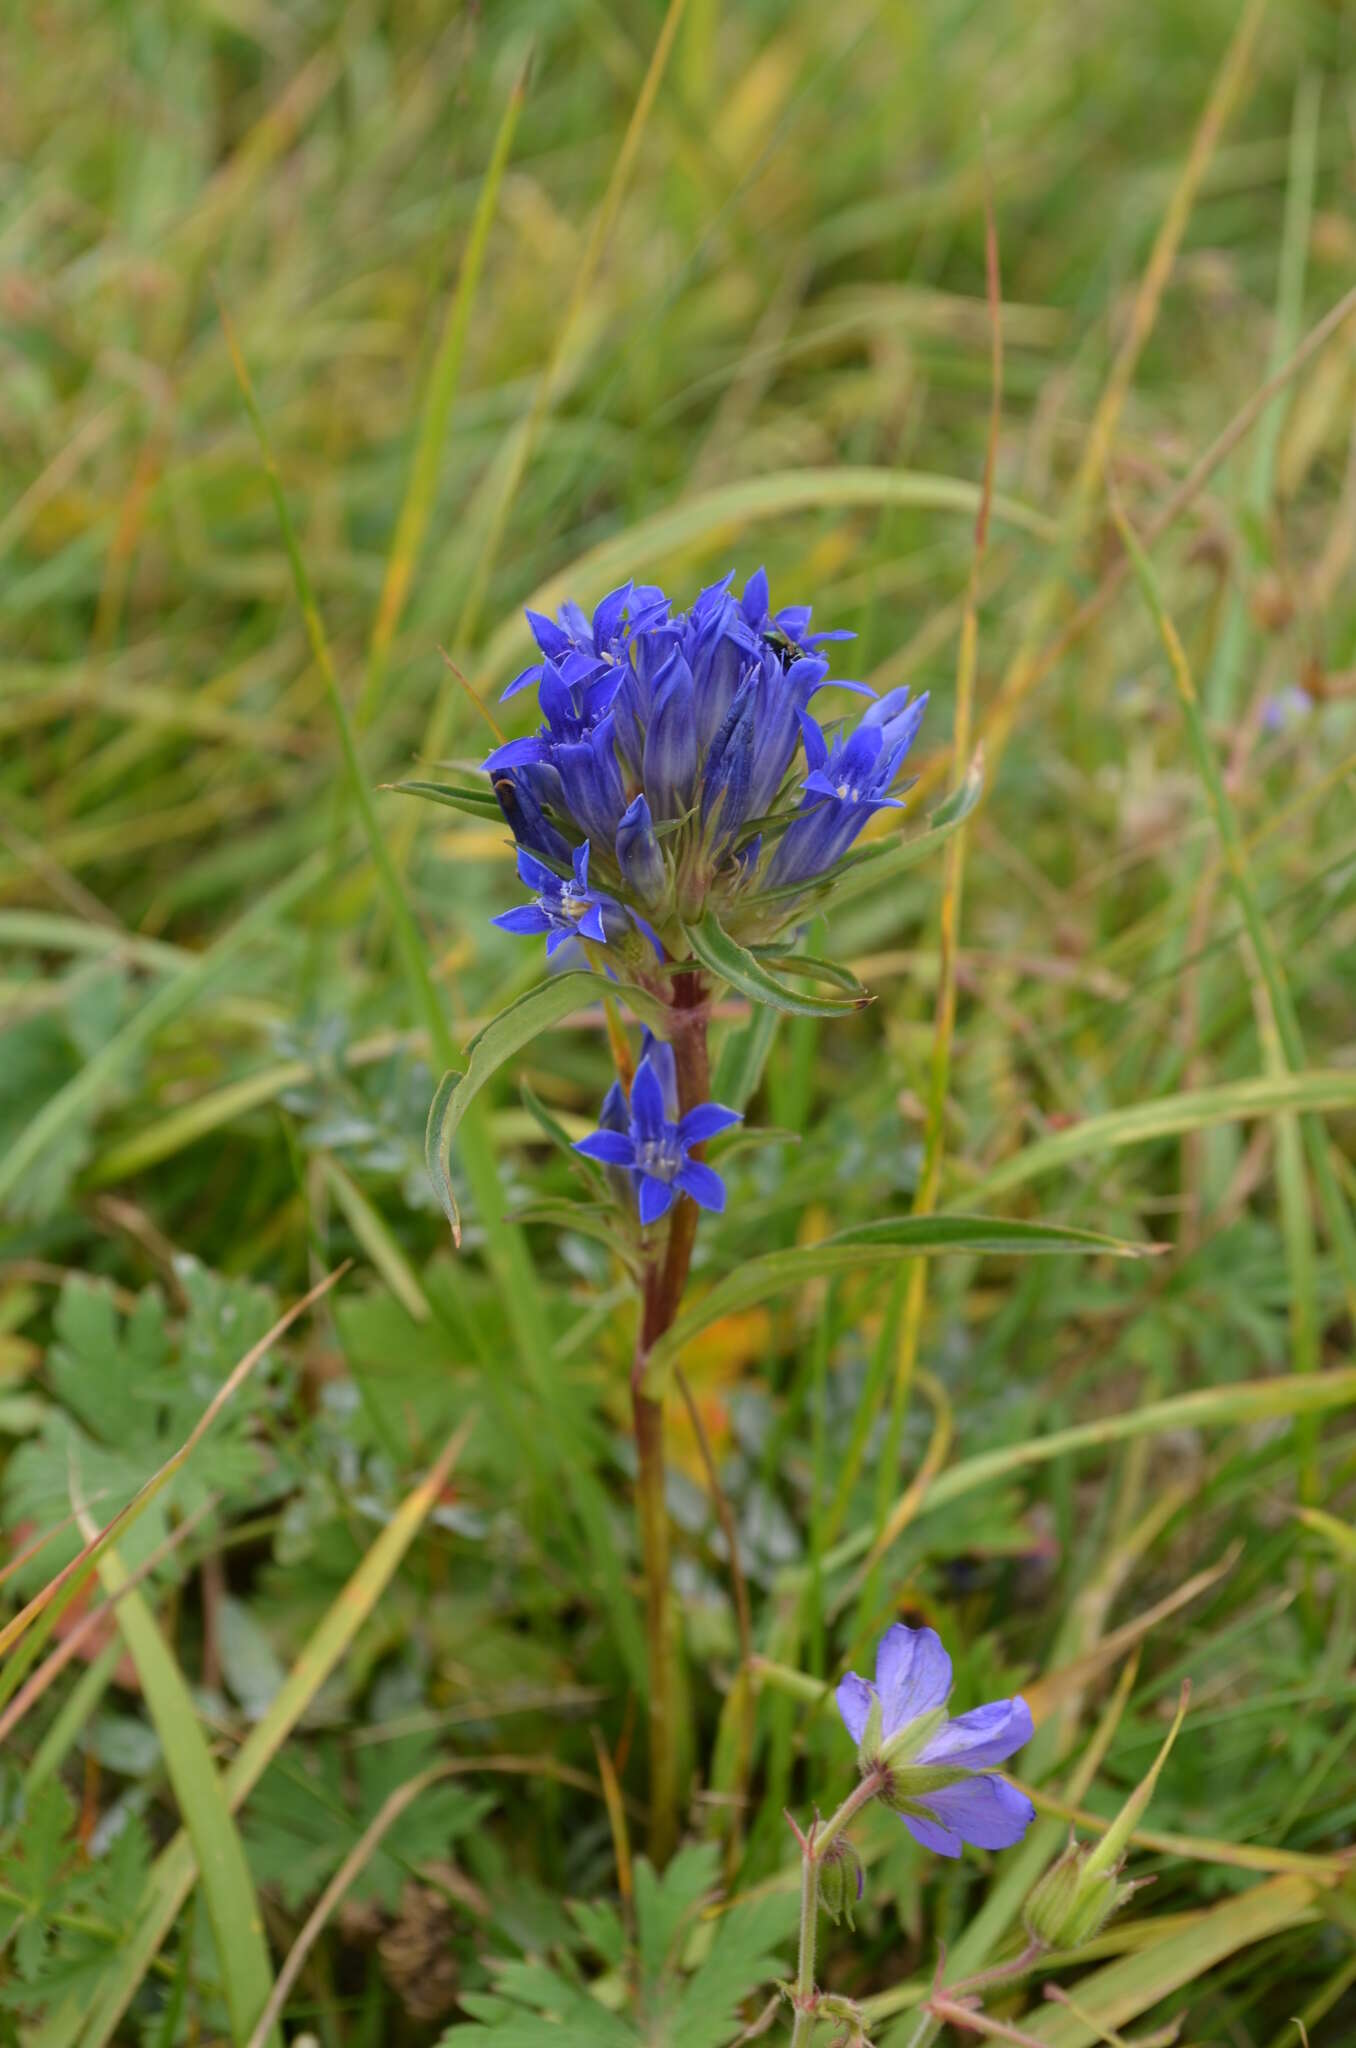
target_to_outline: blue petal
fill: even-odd
[[[493,751],[486,759],[483,765],[486,772],[492,777],[510,769],[542,761],[547,758],[547,745],[539,736],[529,736],[508,742]]]
[[[991,1851],[1010,1847],[1019,1842],[1037,1814],[1028,1797],[996,1775],[985,1774],[927,1794],[919,1803],[936,1819],[937,1834],[945,1838],[946,1847],[940,1839],[927,1839],[934,1832],[928,1823],[905,1814],[902,1818],[919,1841],[943,1854],[956,1855],[962,1840]]]
[[[914,1630],[897,1623],[881,1638],[877,1651],[875,1678],[883,1709],[883,1731],[886,1737],[944,1704],[952,1684],[952,1664],[937,1634],[930,1628]]]
[[[749,625],[758,630],[769,615],[769,586],[765,568],[760,567],[748,580],[739,606]]]
[[[569,650],[571,642],[568,635],[554,620],[526,608],[524,615],[534,638],[544,654],[549,657],[561,655]]]
[[[740,1113],[716,1103],[708,1103],[694,1107],[678,1122],[677,1133],[679,1141],[685,1148],[704,1142],[743,1120]]]
[[[536,663],[520,672],[501,693],[501,701],[506,701],[525,688],[540,683],[541,671],[541,663]]]
[[[918,1762],[929,1764],[947,1762],[974,1770],[1002,1762],[1032,1738],[1033,1726],[1031,1711],[1020,1696],[984,1705],[945,1723],[919,1755]]]
[[[638,1064],[631,1090],[631,1108],[633,1127],[641,1140],[657,1140],[663,1136],[665,1121],[664,1094],[660,1079],[650,1059],[646,1057]]]
[[[517,870],[519,878],[526,886],[540,894],[560,897],[562,882],[554,872],[525,849],[520,847],[517,854]]]
[[[572,859],[574,880],[581,889],[587,889],[590,846],[586,839],[574,852]]]
[[[538,905],[534,904],[515,907],[492,918],[491,923],[504,930],[517,934],[539,935],[553,929],[551,917]]]
[[[855,1673],[849,1672],[839,1683],[835,1696],[839,1711],[848,1732],[854,1741],[860,1743],[875,1696],[875,1688]]]
[[[724,1212],[726,1198],[725,1187],[721,1178],[710,1166],[688,1159],[675,1175],[675,1185],[702,1208],[717,1214]]]
[[[598,1160],[605,1164],[628,1167],[634,1165],[635,1147],[629,1136],[615,1130],[601,1129],[574,1143],[574,1149],[587,1157]]]
[[[662,1218],[672,1206],[676,1198],[676,1192],[673,1185],[660,1180],[655,1176],[642,1172],[639,1177],[638,1201],[641,1224],[648,1225]]]
[[[607,938],[604,922],[604,914],[603,903],[599,901],[591,905],[579,921],[578,929],[581,936],[600,943],[607,943]]]

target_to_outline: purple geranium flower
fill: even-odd
[[[713,1169],[689,1156],[692,1148],[742,1120],[739,1113],[713,1102],[697,1106],[676,1121],[669,1116],[663,1081],[654,1055],[648,1053],[638,1064],[631,1089],[627,1129],[604,1128],[577,1142],[575,1150],[608,1166],[628,1169],[635,1186],[641,1223],[648,1225],[662,1219],[682,1192],[703,1208],[719,1212],[725,1207],[725,1186]]]
[[[952,1683],[952,1663],[935,1630],[894,1625],[878,1644],[874,1684],[850,1672],[837,1687],[836,1700],[846,1728],[863,1751],[863,1768],[883,1765],[889,1776],[883,1795],[921,1845],[948,1857],[958,1857],[965,1842],[987,1849],[1007,1848],[1018,1842],[1036,1815],[1030,1800],[990,1768],[1008,1758],[1031,1737],[1033,1723],[1027,1703],[1019,1697],[992,1702],[950,1720],[944,1710]]]

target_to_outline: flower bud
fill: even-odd
[[[663,855],[653,828],[649,807],[642,793],[634,799],[621,818],[616,831],[615,846],[616,859],[624,880],[637,899],[649,909],[662,902],[668,887],[668,877]]]
[[[855,1929],[853,1910],[862,1898],[864,1886],[863,1868],[859,1857],[845,1837],[839,1835],[817,1860],[817,1888],[820,1907],[836,1925],[845,1922],[850,1929]]]
[[[1089,1851],[1071,1838],[1064,1852],[1037,1883],[1028,1898],[1022,1917],[1029,1937],[1047,1948],[1076,1949],[1095,1937],[1110,1918],[1139,1886],[1133,1882],[1120,1883],[1113,1871],[1089,1869]]]
[[[1148,1805],[1158,1777],[1180,1729],[1191,1691],[1184,1683],[1177,1713],[1155,1762],[1100,1839],[1093,1845],[1078,1844],[1071,1833],[1066,1849],[1035,1886],[1026,1903],[1023,1917],[1029,1937],[1047,1947],[1073,1949],[1091,1940],[1135,1891],[1153,1879],[1121,1882],[1120,1874],[1131,1836]]]

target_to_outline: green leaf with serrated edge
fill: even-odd
[[[627,1003],[643,1019],[662,1029],[667,1014],[661,1002],[641,988],[583,970],[571,970],[538,985],[512,1003],[477,1034],[467,1047],[468,1064],[464,1073],[450,1072],[443,1077],[430,1109],[426,1135],[426,1158],[435,1191],[451,1225],[455,1242],[460,1243],[460,1218],[450,1179],[450,1159],[456,1131],[470,1103],[500,1067],[547,1028],[607,993]]]
[[[675,1361],[685,1344],[722,1317],[802,1285],[806,1280],[894,1262],[916,1256],[955,1253],[1019,1256],[1089,1253],[1126,1257],[1149,1256],[1157,1247],[1134,1244],[1087,1230],[977,1216],[938,1216],[889,1219],[852,1227],[818,1243],[769,1253],[748,1261],[718,1282],[703,1299],[680,1316],[650,1352],[646,1379],[652,1384]]]
[[[489,816],[502,823],[504,814],[492,790],[456,785],[447,785],[421,780],[406,780],[397,783],[381,786],[392,793],[410,794],[478,817]]]
[[[685,928],[693,952],[702,965],[755,1002],[799,1016],[840,1016],[863,1007],[871,998],[863,991],[855,997],[818,997],[804,994],[775,976],[761,960],[729,936],[711,911],[696,925]]]

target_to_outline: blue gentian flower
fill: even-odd
[[[660,1048],[653,1043],[638,1065],[632,1083],[626,1129],[616,1127],[621,1106],[610,1091],[604,1106],[603,1127],[577,1143],[574,1149],[610,1168],[627,1169],[634,1184],[641,1224],[649,1225],[664,1217],[681,1192],[703,1208],[719,1213],[725,1206],[725,1188],[718,1173],[689,1155],[692,1148],[742,1120],[739,1113],[715,1103],[698,1105],[676,1120],[674,1096],[665,1086],[665,1075],[672,1065],[671,1048],[667,1062],[660,1057]]]
[[[883,1795],[921,1845],[947,1857],[958,1857],[965,1842],[990,1850],[1014,1846],[1036,1816],[1028,1798],[991,1769],[1029,1741],[1033,1727],[1030,1709],[1020,1696],[993,1702],[949,1720],[944,1709],[952,1684],[952,1663],[935,1630],[894,1625],[878,1644],[874,1684],[851,1672],[840,1683],[835,1696],[845,1727],[858,1744],[864,1769],[880,1764],[888,1774]]]
[[[830,747],[817,723],[805,712],[800,718],[809,772],[802,785],[804,793],[800,811],[781,839],[768,866],[767,882],[774,887],[810,880],[833,866],[849,849],[869,819],[879,809],[902,807],[902,799],[889,793],[915,737],[928,699],[926,694],[904,708],[891,707],[891,698],[875,701],[851,735],[835,737]]]
[[[502,929],[519,934],[545,934],[548,958],[566,940],[582,937],[604,944],[623,935],[628,923],[627,913],[611,896],[589,887],[589,845],[587,841],[572,854],[572,879],[564,880],[522,848],[518,851],[518,877],[537,894],[534,903],[514,907],[490,920]]]
[[[592,850],[594,888],[637,919],[653,918],[660,958],[687,956],[684,928],[712,909],[734,936],[757,941],[772,937],[796,916],[799,899],[843,856],[875,811],[901,802],[894,786],[927,702],[898,689],[879,699],[864,685],[832,677],[825,646],[850,634],[811,631],[809,606],[771,607],[766,573],[760,569],[736,596],[731,575],[701,591],[684,614],[656,586],[625,584],[605,597],[590,616],[567,602],[553,619],[527,614],[542,657],[513,681],[506,696],[535,683],[542,717],[536,731],[495,748],[485,765],[518,845],[538,861],[559,869],[586,843]],[[809,711],[813,700],[826,687],[853,690],[870,700],[855,730],[827,735]]]

